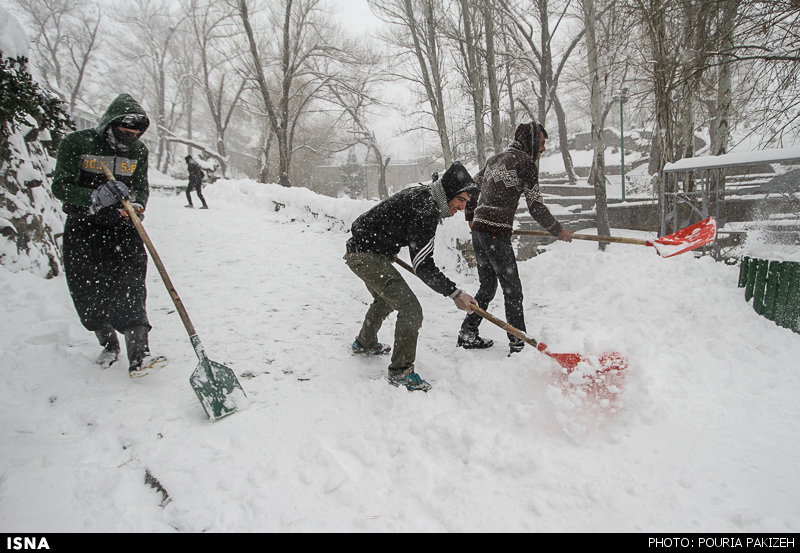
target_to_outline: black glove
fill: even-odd
[[[102,209],[117,204],[121,199],[129,197],[130,192],[127,186],[122,182],[114,180],[110,180],[100,186],[91,193],[91,204],[89,208],[89,212],[92,216]]]

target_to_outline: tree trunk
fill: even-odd
[[[442,84],[439,66],[437,32],[434,15],[433,0],[424,0],[424,25],[418,26],[411,1],[412,0],[403,0],[406,22],[413,41],[414,53],[418,61],[426,93],[437,130],[441,146],[445,166],[449,166],[452,162],[452,152],[447,127],[444,105]],[[423,52],[423,41],[426,46]]]
[[[556,116],[558,127],[559,147],[567,176],[570,185],[577,185],[577,179],[569,147],[568,140],[566,115],[560,101],[556,95],[552,95],[553,105]]]
[[[475,50],[476,38],[473,32],[471,12],[468,0],[460,0],[462,20],[464,28],[463,42],[466,55],[466,69],[468,82],[472,101],[478,165],[482,167],[485,163],[486,155],[485,130],[483,116],[484,99],[482,78],[477,61],[477,54]]]
[[[602,133],[603,121],[602,92],[598,67],[598,56],[595,29],[596,16],[595,15],[594,0],[582,0],[586,30],[586,38],[588,69],[590,82],[591,128],[593,151],[593,159],[589,182],[594,186],[596,203],[597,223],[598,235],[610,236],[610,227],[608,218],[603,137]],[[608,244],[601,242],[597,245],[602,251]]]
[[[492,3],[485,0],[480,4],[485,26],[485,32],[487,79],[487,86],[489,93],[489,104],[492,138],[492,144],[494,152],[499,152],[502,147],[502,130],[500,112],[500,86],[498,80],[496,67],[495,40],[495,26],[493,17],[495,11],[490,4]]]
[[[712,155],[721,155],[727,153],[730,134],[729,121],[732,110],[732,81],[733,63],[730,55],[722,54],[719,58],[719,67],[716,105],[711,125],[711,142],[710,146]],[[717,46],[719,52],[730,52],[734,46],[733,35],[736,16],[741,0],[725,0],[721,9],[719,28],[719,40]],[[719,214],[720,224],[724,224],[727,218],[724,199],[725,187],[724,171],[717,171],[710,179],[710,195],[711,203],[709,207],[711,214]],[[722,200],[717,206],[717,196]]]

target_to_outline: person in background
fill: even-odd
[[[63,204],[63,210],[67,215],[63,236],[63,260],[68,289],[81,322],[86,329],[94,332],[103,350],[96,361],[106,368],[117,360],[120,350],[117,331],[125,337],[130,377],[144,375],[153,359],[150,355],[148,336],[151,328],[146,311],[146,284],[147,254],[143,243],[128,215],[121,207],[121,198],[129,199],[142,220],[149,196],[148,169],[148,150],[140,139],[149,126],[149,119],[139,103],[131,95],[122,93],[111,102],[96,127],[70,133],[59,146],[51,191]],[[113,174],[116,180],[108,180],[103,170],[103,163]]]
[[[524,194],[528,209],[533,219],[559,240],[571,242],[573,233],[557,221],[543,202],[539,186],[539,166],[540,154],[545,151],[546,129],[539,123],[534,121],[517,125],[514,139],[506,150],[491,157],[474,179],[480,188],[479,197],[472,199],[465,212],[465,216],[470,225],[480,284],[479,289],[475,296],[478,306],[485,310],[495,295],[499,281],[503,291],[506,321],[519,330],[526,331],[523,307],[523,292],[515,255],[511,242],[514,221],[520,198]],[[457,345],[469,349],[490,348],[494,343],[479,336],[478,331],[482,319],[476,312],[466,315],[460,329]],[[522,350],[524,342],[509,333],[509,355]]]
[[[378,342],[378,332],[383,322],[391,312],[397,311],[392,358],[388,370],[389,383],[396,386],[404,385],[408,390],[429,390],[431,385],[415,373],[417,341],[423,318],[422,308],[416,296],[392,263],[402,247],[408,247],[414,271],[421,280],[435,291],[453,300],[457,308],[469,312],[475,300],[460,289],[440,271],[434,262],[434,240],[437,226],[443,219],[463,210],[477,190],[469,172],[457,161],[437,180],[431,184],[410,187],[394,194],[357,218],[351,228],[352,236],[347,242],[345,259],[348,266],[365,284],[373,299],[364,319],[361,330],[351,347],[356,354],[387,354],[392,348]]]
[[[190,193],[193,189],[202,203],[201,209],[208,209],[208,206],[202,194],[202,187],[203,171],[199,164],[193,159],[191,155],[187,155],[185,158],[189,175],[188,185],[186,189],[186,195],[188,203],[186,207],[193,208],[193,203]]]

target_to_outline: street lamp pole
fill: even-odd
[[[624,148],[624,111],[623,106],[628,98],[628,88],[624,87],[621,91],[618,97],[620,104],[620,138],[621,144],[620,148],[621,154],[621,167],[622,201],[624,202],[626,198],[625,171]]]

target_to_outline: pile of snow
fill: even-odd
[[[8,11],[4,6],[0,6],[0,51],[6,57],[13,58],[29,56],[30,45],[29,40],[23,28],[19,23],[15,16]]]
[[[558,352],[620,352],[630,361],[624,381],[610,401],[596,402],[583,386],[562,386],[558,365],[530,347],[508,358],[504,331],[484,320],[480,334],[497,342],[491,350],[469,351],[454,347],[463,312],[406,273],[426,313],[418,346],[417,369],[434,387],[428,394],[387,386],[387,358],[355,358],[349,351],[371,297],[342,261],[348,223],[373,202],[327,198],[302,190],[231,180],[208,188],[209,210],[185,209],[183,197],[153,194],[145,223],[211,359],[234,369],[249,399],[239,412],[209,423],[187,380],[197,361],[167,292],[152,265],[147,278],[152,350],[169,358],[169,366],[142,379],[129,380],[124,359],[103,371],[92,360],[101,350],[74,314],[63,277],[46,280],[0,267],[0,348],[3,352],[0,387],[3,421],[0,434],[0,529],[5,532],[480,532],[503,531],[603,532],[797,532],[800,519],[799,445],[795,428],[798,411],[800,336],[756,315],[737,287],[738,268],[687,254],[663,260],[651,248],[619,244],[600,254],[591,242],[555,243],[545,253],[520,264],[529,334]],[[435,257],[449,277],[474,294],[478,276],[437,240]],[[466,223],[453,217],[438,233],[460,236]],[[395,316],[388,317],[379,339],[391,343]],[[500,296],[488,311],[504,319]]]

